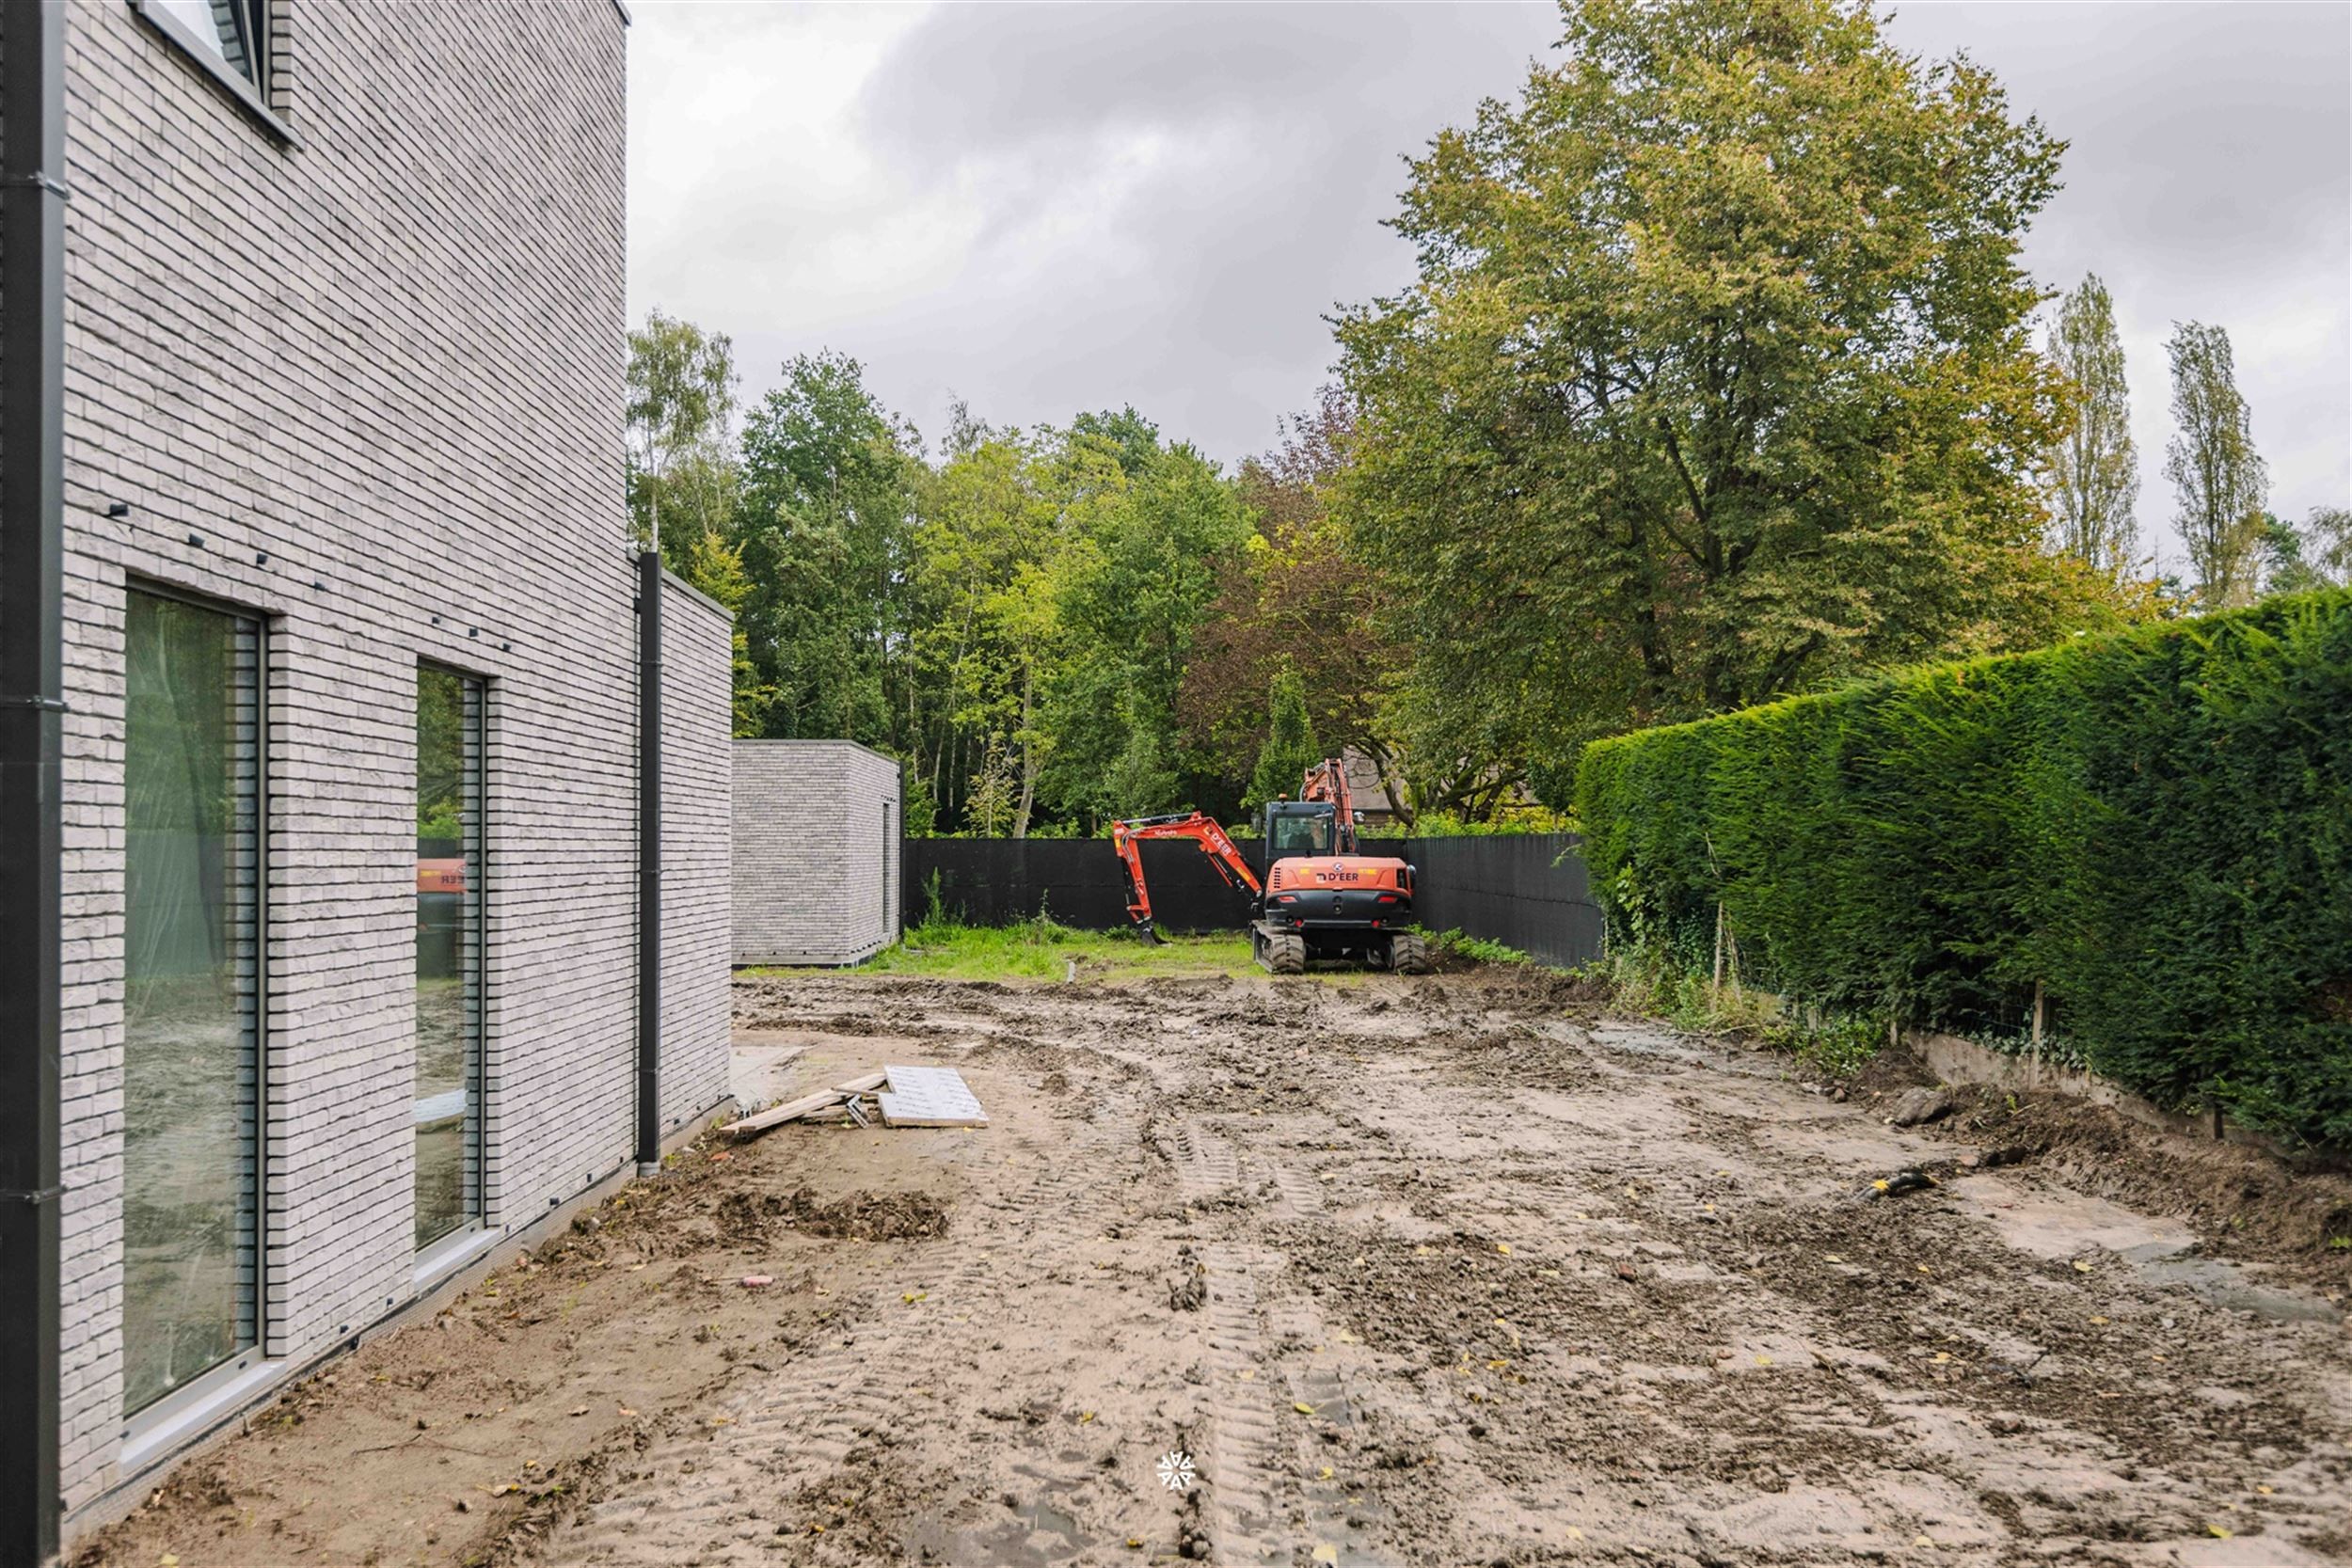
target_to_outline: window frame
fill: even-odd
[[[253,1336],[250,1344],[133,1412],[117,1411],[116,1429],[126,1449],[161,1431],[177,1426],[222,1396],[225,1390],[270,1361],[275,1254],[269,1155],[273,1132],[270,1103],[272,887],[272,790],[270,700],[273,668],[273,615],[260,608],[130,572],[121,583],[125,606],[133,594],[177,602],[248,623],[253,640],[255,717],[253,772],[257,794],[254,816],[252,1066],[253,1083],[252,1198],[254,1213],[251,1274]]]
[[[171,46],[171,51],[223,90],[288,151],[301,148],[300,137],[271,103],[267,86],[272,74],[275,49],[271,24],[275,14],[273,0],[233,0],[241,29],[249,31],[248,49],[256,63],[256,76],[250,80],[229,65],[178,16],[155,0],[126,0],[132,9]]]
[[[412,1250],[415,1269],[420,1277],[437,1277],[479,1253],[493,1236],[490,1171],[491,997],[490,930],[491,826],[490,753],[492,699],[496,683],[490,674],[421,653],[414,665],[419,674],[432,670],[456,678],[471,691],[469,729],[474,753],[475,836],[478,845],[466,896],[474,901],[475,941],[470,969],[476,1002],[471,1037],[473,1094],[471,1136],[465,1141],[474,1174],[474,1202],[470,1212],[453,1228]]]

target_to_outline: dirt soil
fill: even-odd
[[[2226,1171],[2058,1102],[1969,1099],[1934,1125],[1899,1131],[1867,1091],[1844,1103],[1788,1075],[1785,1060],[1596,1015],[1571,987],[1491,971],[1413,980],[1178,980],[1023,987],[825,974],[760,977],[739,987],[739,1023],[803,1047],[802,1089],[896,1061],[958,1067],[992,1116],[980,1131],[788,1125],[739,1148],[711,1139],[429,1322],[374,1340],[284,1397],[80,1554],[89,1563],[2031,1563],[2279,1565],[2352,1562],[2352,1363],[2327,1182],[2237,1150]]]

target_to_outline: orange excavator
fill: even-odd
[[[1144,940],[1158,942],[1138,845],[1148,839],[1186,839],[1197,844],[1228,885],[1249,890],[1253,958],[1277,975],[1303,973],[1310,958],[1351,961],[1405,974],[1423,974],[1429,969],[1428,946],[1413,927],[1413,867],[1401,859],[1359,855],[1351,797],[1341,759],[1329,758],[1306,770],[1298,800],[1272,800],[1263,806],[1263,827],[1268,867],[1263,882],[1223,828],[1203,813],[1194,812],[1116,821],[1111,826],[1113,844],[1127,877],[1129,918]]]

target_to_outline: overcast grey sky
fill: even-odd
[[[787,355],[830,346],[864,360],[871,386],[935,442],[958,396],[988,421],[1026,425],[1126,403],[1228,464],[1273,443],[1279,415],[1306,406],[1334,356],[1325,314],[1408,278],[1408,248],[1386,229],[1409,153],[1487,96],[1512,97],[1560,31],[1551,5],[843,8],[637,0],[631,43],[631,311],[658,307],[734,337],[748,398],[767,390]],[[2175,319],[2228,327],[2280,514],[2352,500],[2352,10],[2344,4],[1964,4],[1904,6],[1890,29],[1904,48],[1941,56],[1964,48],[2008,83],[2014,102],[2069,141],[2063,191],[2036,225],[2026,255],[2038,277],[2063,289],[2096,269],[2113,290],[2127,354],[2143,471],[2142,534],[2178,563],[2161,454],[2169,428],[2163,341]]]

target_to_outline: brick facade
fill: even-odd
[[[625,22],[612,0],[487,0],[452,6],[276,0],[270,105],[298,139],[284,142],[121,0],[68,7],[66,828],[63,1488],[70,1510],[126,1481],[122,1412],[123,663],[126,588],[144,579],[248,610],[266,626],[267,815],[262,1349],[293,1368],[414,1298],[412,1082],[415,967],[416,666],[430,658],[487,680],[487,968],[484,1199],[489,1233],[512,1233],[626,1164],[632,1145],[636,953],[636,620],[623,494]],[[728,635],[724,613],[677,586],[668,599],[669,883],[663,1123],[674,1126],[724,1095],[727,994],[715,923],[724,919]]]
[[[735,742],[733,897],[734,959],[737,964],[845,964],[863,959],[898,940],[901,894],[900,771],[898,762],[852,742],[823,740],[739,740]]]
[[[720,606],[675,578],[668,578],[664,610],[662,914],[663,1074],[660,1098],[664,1129],[679,1126],[729,1094],[727,1053],[707,1048],[728,1037],[732,1014],[726,965],[721,959],[729,940],[731,883],[732,715],[732,619]]]

